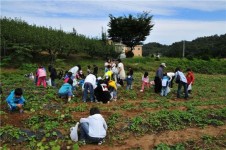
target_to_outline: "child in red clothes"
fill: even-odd
[[[188,68],[187,71],[187,75],[186,76],[188,88],[188,93],[191,94],[192,86],[194,83],[194,79],[195,81],[194,75],[190,68]]]

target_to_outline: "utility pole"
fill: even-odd
[[[184,58],[185,52],[185,40],[183,40],[183,49],[182,58]]]

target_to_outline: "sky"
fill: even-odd
[[[127,16],[131,14],[134,16],[143,12],[150,12],[150,15],[153,15],[152,22],[154,26],[149,35],[143,43],[146,44],[150,42],[157,42],[162,44],[171,45],[172,43],[182,41],[182,40],[191,41],[199,37],[215,35],[221,35],[226,33],[226,0],[1,0],[0,10],[1,8],[1,17],[7,17],[13,19],[18,18],[32,25],[51,27],[55,29],[61,29],[66,32],[72,32],[73,28],[75,28],[77,32],[91,38],[101,38],[102,27],[105,33],[109,29],[108,24],[110,20],[109,15],[113,15],[114,17]]]

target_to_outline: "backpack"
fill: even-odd
[[[180,75],[178,73],[175,80],[176,83],[180,83],[181,79],[180,80]]]

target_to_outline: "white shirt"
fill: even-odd
[[[93,115],[92,115],[87,118],[82,118],[80,119],[80,123],[87,122],[89,125],[89,133],[88,133],[90,137],[103,138],[106,136],[107,126],[105,119],[103,118],[101,114],[95,114]]]
[[[71,72],[72,72],[72,76],[76,76],[77,72],[78,72],[79,68],[78,66],[75,66],[68,71]]]
[[[167,75],[169,78],[169,83],[172,79],[174,75],[175,77],[175,73],[173,72],[168,72]]]
[[[187,80],[185,76],[181,71],[177,71],[175,74],[175,80],[177,76],[179,73],[180,79],[180,81],[187,83]]]
[[[120,62],[118,65],[119,77],[121,79],[125,79],[125,72],[123,63]]]
[[[96,83],[96,76],[92,74],[89,74],[85,79],[84,84],[87,83],[87,82],[92,84],[94,90],[97,86]]]

